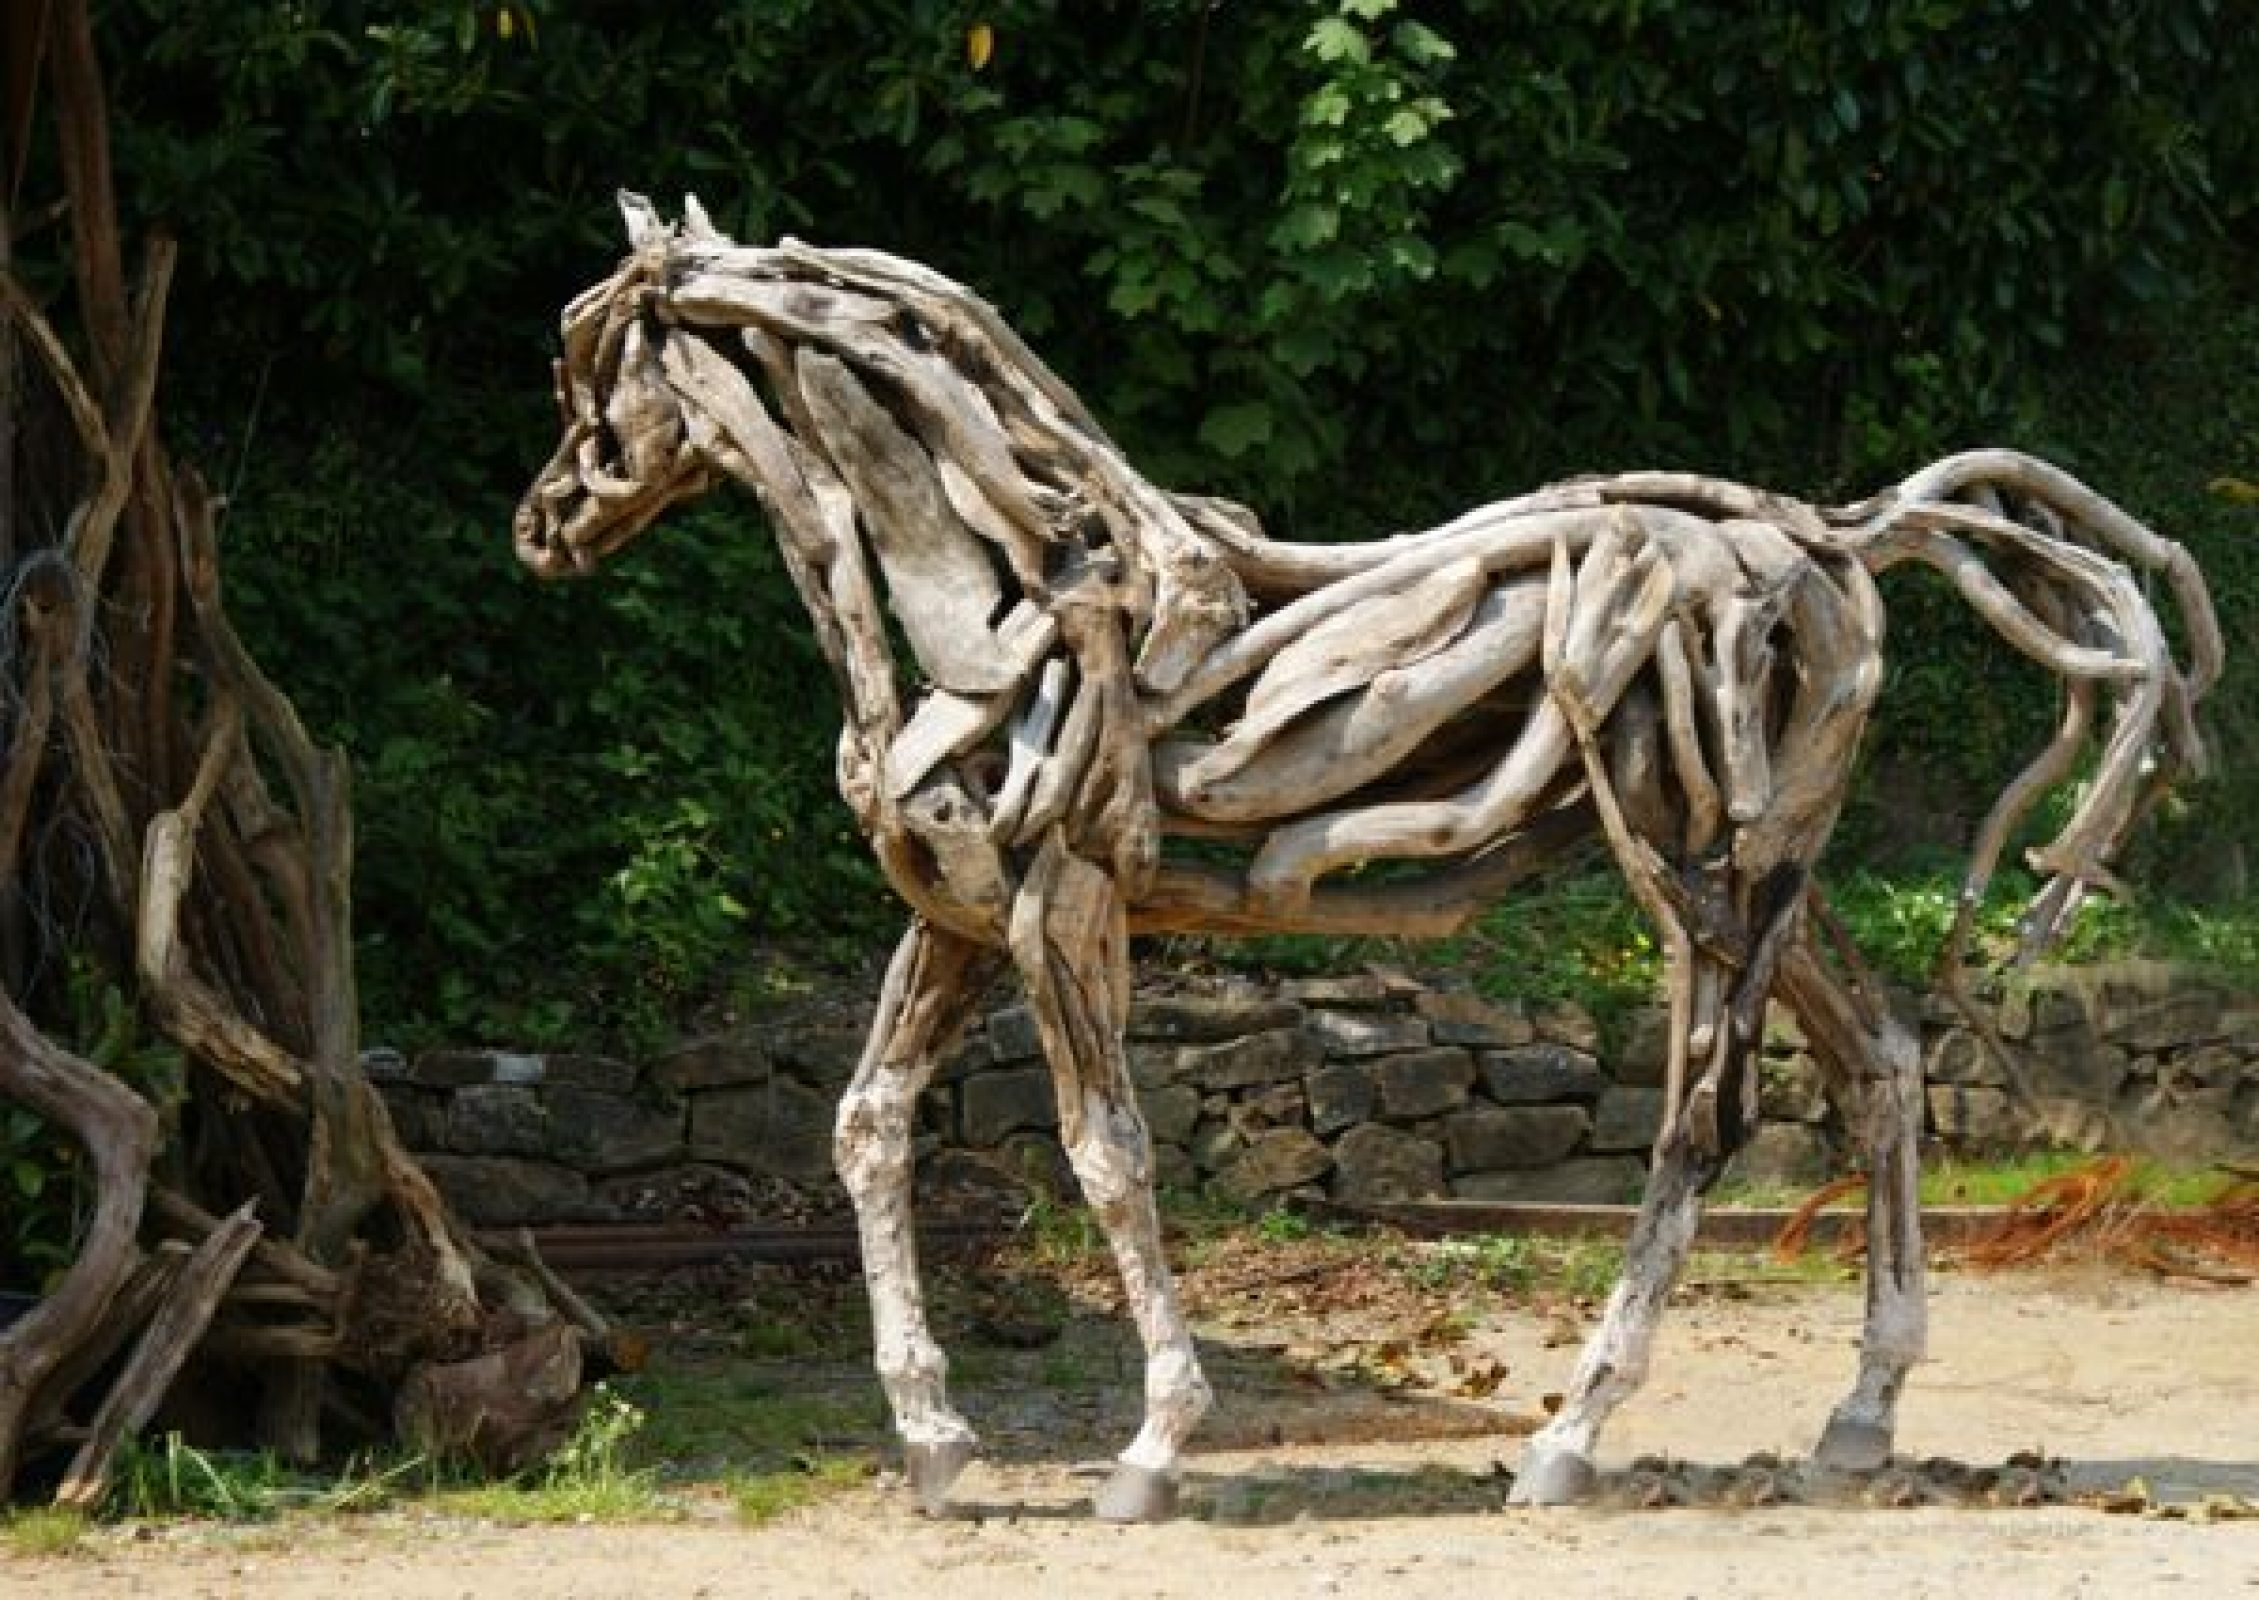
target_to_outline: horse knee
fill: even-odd
[[[1152,1193],[1153,1171],[1150,1142],[1143,1121],[1133,1107],[1093,1096],[1085,1104],[1080,1128],[1067,1142],[1068,1159],[1090,1205],[1103,1212]]]
[[[834,1119],[833,1153],[835,1170],[851,1193],[862,1193],[892,1172],[904,1169],[908,1157],[912,1106],[907,1096],[879,1088],[852,1088],[841,1100]]]

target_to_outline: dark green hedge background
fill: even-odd
[[[933,261],[999,303],[1162,481],[1237,493],[1295,537],[1355,536],[1413,524],[1569,471],[1670,463],[1846,497],[1950,447],[1993,439],[2046,449],[2200,551],[2241,641],[2253,616],[2258,513],[2206,488],[2220,476],[2258,478],[2259,34],[2247,0],[1716,0],[1346,0],[1260,6],[1243,0],[793,0],[664,7],[602,1],[124,0],[102,14],[126,203],[183,239],[166,410],[185,454],[230,489],[234,599],[273,673],[359,762],[365,986],[375,1031],[540,1034],[651,1026],[711,991],[750,939],[862,943],[891,914],[829,789],[829,696],[752,510],[739,502],[677,520],[595,587],[540,589],[509,560],[507,509],[549,444],[548,347],[557,307],[619,254],[612,191],[697,192],[732,232],[875,245]],[[1900,593],[1899,670],[1849,847],[1884,855],[1951,836],[2010,773],[2051,712],[2047,686],[1973,638],[1967,617],[1916,583]],[[2176,860],[2213,860],[2255,797],[2251,676],[2239,665],[2222,697],[2228,776],[2179,815]]]

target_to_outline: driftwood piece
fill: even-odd
[[[1367,685],[1385,672],[1409,670],[1446,647],[1462,632],[1489,587],[1481,562],[1470,556],[1430,573],[1396,594],[1379,597],[1331,617],[1279,652],[1249,689],[1245,711],[1227,739],[1186,768],[1181,779],[1191,792],[1205,790],[1241,772],[1292,722],[1320,704]]]
[[[1227,777],[1217,779],[1204,742],[1179,739],[1159,743],[1155,752],[1155,780],[1167,804],[1203,821],[1253,821],[1282,817],[1339,797],[1391,772],[1453,717],[1523,671],[1536,658],[1544,608],[1543,587],[1529,580],[1501,584],[1486,593],[1458,638],[1413,664],[1382,669],[1358,692],[1287,729]]]
[[[248,1203],[213,1229],[180,1266],[133,1353],[91,1424],[89,1436],[74,1458],[56,1494],[56,1504],[91,1511],[108,1491],[118,1449],[147,1423],[202,1334],[262,1230]]]
[[[799,363],[804,393],[833,464],[854,494],[889,588],[892,607],[919,665],[939,688],[963,694],[995,694],[1013,687],[1012,675],[1000,662],[1001,646],[989,626],[1002,597],[998,576],[980,540],[955,516],[929,457],[836,359],[811,351]]]
[[[5,994],[0,992],[0,1095],[27,1107],[81,1144],[93,1179],[94,1207],[72,1262],[29,1314],[0,1332],[0,1498],[11,1489],[24,1440],[23,1422],[33,1413],[41,1391],[81,1343],[95,1336],[110,1303],[135,1265],[135,1238],[159,1133],[156,1111],[115,1078],[52,1044]]]
[[[464,1361],[426,1364],[410,1374],[396,1396],[394,1422],[399,1438],[435,1462],[466,1462],[493,1473],[510,1474],[540,1460],[564,1440],[572,1424],[572,1403],[582,1384],[582,1348],[577,1329],[560,1318],[536,1328],[509,1343]]]
[[[1000,725],[1061,635],[1057,617],[1023,599],[996,630],[997,659],[1009,681],[1005,690],[979,697],[939,688],[926,697],[888,749],[883,764],[886,794],[897,801],[914,790],[940,762],[966,751]]]
[[[1012,723],[1008,743],[1006,774],[993,799],[990,834],[999,843],[1014,841],[1025,821],[1037,781],[1051,754],[1066,702],[1071,670],[1066,660],[1055,658],[1044,663],[1035,688]]]
[[[1706,1189],[1756,1123],[1758,1023],[1778,977],[1875,1172],[1876,1263],[1858,1380],[1821,1440],[1828,1465],[1871,1466],[1888,1457],[1894,1400],[1921,1346],[1920,1246],[1912,1176],[1922,1108],[1918,1057],[1832,929],[1812,881],[1882,674],[1883,610],[1874,575],[1909,560],[1939,567],[1982,620],[2069,685],[2064,722],[1987,818],[1969,880],[1980,888],[2017,817],[2102,737],[2092,777],[2039,861],[2057,874],[2032,908],[2037,938],[2056,931],[2168,776],[2201,762],[2193,709],[2218,672],[2219,635],[2200,576],[2182,551],[2052,468],[1997,451],[1949,459],[1856,506],[1824,509],[1753,487],[1663,471],[1573,481],[1362,546],[1273,542],[1244,508],[1150,485],[987,305],[931,270],[870,252],[732,245],[695,213],[677,230],[630,202],[631,260],[566,311],[560,387],[568,417],[604,416],[617,389],[647,386],[653,347],[676,409],[636,403],[646,481],[623,481],[571,423],[516,519],[519,554],[539,572],[577,572],[642,530],[649,508],[727,473],[762,496],[844,689],[841,784],[887,874],[914,912],[841,1124],[840,1146],[869,1260],[877,1359],[921,1504],[936,1510],[972,1449],[971,1427],[950,1408],[905,1249],[909,1112],[940,1018],[960,1016],[983,951],[1017,967],[1055,1077],[1063,1141],[1115,1251],[1147,1354],[1145,1423],[1096,1501],[1103,1517],[1163,1515],[1183,1441],[1207,1400],[1152,1225],[1152,1164],[1122,1063],[1130,931],[1447,933],[1566,851],[1604,843],[1661,938],[1670,1006],[1664,1128],[1628,1267],[1555,1417],[1533,1442],[1516,1498],[1569,1499],[1590,1483],[1596,1432],[1636,1382]],[[2142,590],[2161,574],[2184,617],[2185,663]]]

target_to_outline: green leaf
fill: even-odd
[[[1282,251],[1297,251],[1332,242],[1340,235],[1340,211],[1332,206],[1304,202],[1289,209],[1273,227],[1270,236],[1271,246]]]
[[[1205,417],[1199,429],[1199,437],[1204,444],[1226,458],[1237,458],[1272,440],[1274,433],[1274,418],[1270,406],[1260,401],[1247,401],[1214,408]]]
[[[1305,41],[1305,49],[1319,60],[1329,64],[1348,63],[1365,64],[1371,59],[1370,45],[1365,35],[1350,23],[1337,17],[1322,19],[1312,27]]]
[[[1396,26],[1391,37],[1397,52],[1415,65],[1429,65],[1456,59],[1459,52],[1449,39],[1422,23],[1407,19]]]
[[[1382,125],[1382,133],[1399,147],[1407,147],[1422,141],[1428,134],[1432,125],[1429,119],[1418,107],[1406,107],[1390,115]]]

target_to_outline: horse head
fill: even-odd
[[[683,243],[713,236],[694,200],[682,227],[668,226],[641,195],[619,196],[632,251],[612,275],[571,301],[561,319],[563,356],[552,365],[563,430],[557,448],[522,499],[513,521],[514,541],[520,560],[545,577],[585,574],[643,531],[667,509],[706,490],[716,479],[716,468],[693,436],[682,401],[668,380],[659,355],[668,333],[657,317],[674,256]]]

